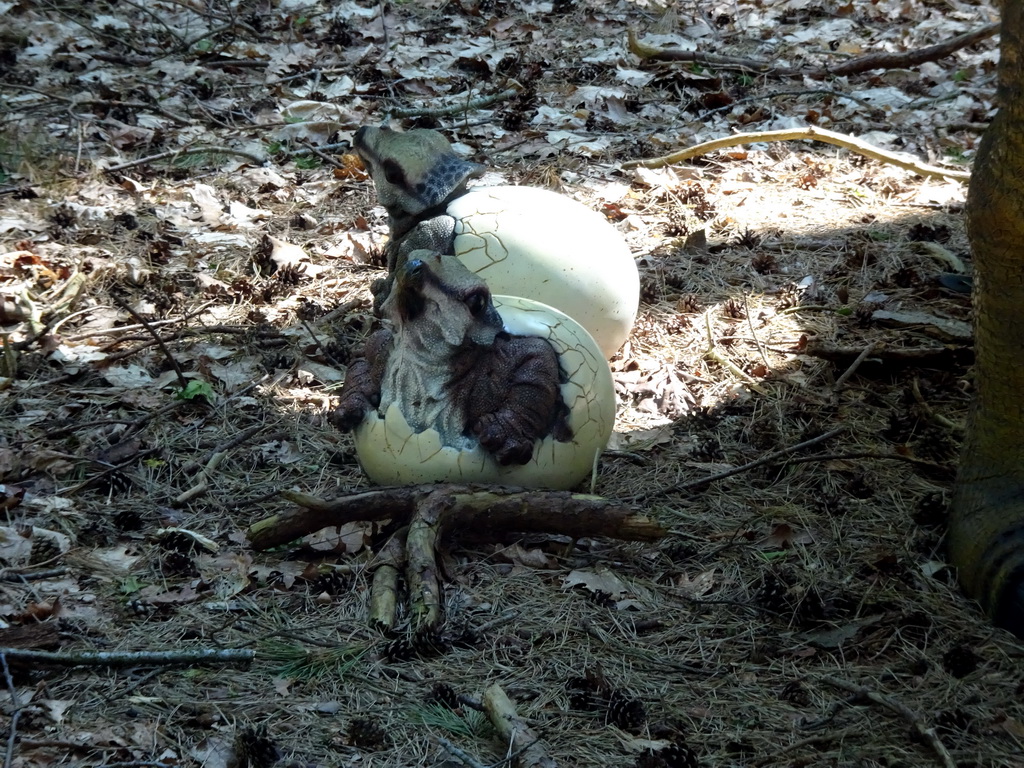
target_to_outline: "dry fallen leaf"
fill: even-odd
[[[613,572],[602,567],[599,571],[572,570],[563,580],[563,585],[569,588],[582,587],[592,593],[596,594],[601,593],[608,596],[614,600],[622,599],[628,594],[629,590],[625,583]]]
[[[698,598],[708,593],[712,589],[716,582],[714,569],[710,569],[693,575],[692,577],[684,573],[679,575],[673,585],[690,598]]]
[[[557,562],[555,558],[539,549],[525,549],[518,542],[496,551],[495,556],[497,560],[504,560],[530,568],[543,569],[552,569],[557,567]]]
[[[20,505],[25,498],[26,489],[13,485],[4,485],[0,484],[0,511],[8,512],[14,509]],[[0,474],[4,474],[1,470]]]
[[[778,549],[789,549],[798,544],[809,544],[815,541],[814,536],[807,530],[796,529],[786,523],[780,523],[775,525],[770,534],[760,541],[760,546],[767,550]]]

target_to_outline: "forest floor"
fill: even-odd
[[[483,0],[376,3],[0,0],[0,510],[0,648],[126,654],[63,665],[0,653],[0,751],[4,766],[414,766],[501,765],[509,753],[478,706],[486,688],[499,683],[557,766],[1024,766],[1024,648],[960,594],[940,541],[972,384],[968,245],[962,217],[967,186],[810,141],[741,145],[668,168],[622,168],[622,164],[730,134],[818,125],[953,171],[967,171],[993,106],[998,37],[988,34],[925,61],[830,75],[859,56],[941,45],[996,21],[993,5],[963,0],[831,4],[810,0],[685,3]],[[634,333],[612,364],[618,399],[617,429],[597,471],[596,492],[656,519],[670,532],[655,544],[533,535],[486,545],[450,542],[444,553],[446,626],[427,647],[367,625],[369,583],[379,536],[370,525],[352,524],[260,553],[246,539],[251,523],[292,508],[279,494],[289,488],[327,498],[366,488],[349,438],[326,423],[346,362],[374,325],[367,287],[379,270],[387,219],[346,145],[361,124],[395,125],[437,127],[496,180],[553,188],[603,212],[625,235],[642,273],[642,302]],[[254,652],[251,664],[220,658],[162,663],[134,652]],[[645,46],[695,52],[690,61],[642,61],[627,48],[630,30]],[[763,460],[721,480],[707,477]]]

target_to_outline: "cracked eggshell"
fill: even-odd
[[[559,309],[577,320],[596,340],[606,360],[614,355],[630,334],[638,309],[640,282],[635,260],[619,232],[602,216],[578,202],[557,193],[533,187],[499,186],[473,188],[450,203],[446,212],[455,219],[455,253],[463,263],[486,280],[493,294],[527,297]]]
[[[470,483],[475,482],[564,490],[574,487],[590,475],[597,459],[606,446],[614,424],[615,394],[609,367],[595,341],[580,324],[561,312],[538,302],[518,297],[494,296],[494,303],[510,334],[546,337],[555,348],[566,381],[561,385],[562,398],[569,408],[568,423],[574,438],[565,444],[547,436],[536,445],[532,459],[526,465],[502,466],[480,447],[464,450],[441,445],[437,431],[413,432],[397,404],[392,404],[383,415],[372,411],[354,431],[356,452],[362,468],[373,482],[384,485],[395,485],[440,482]]]

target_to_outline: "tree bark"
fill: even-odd
[[[980,144],[971,179],[967,207],[969,232],[975,257],[975,396],[950,515],[949,552],[966,592],[981,602],[996,623],[1024,638],[1024,57],[1024,1],[1007,0],[1003,7],[999,92],[1000,110]]]
[[[257,551],[274,547],[328,526],[338,526],[351,521],[392,519],[403,526],[379,553],[374,568],[371,596],[370,624],[390,632],[396,625],[398,575],[404,565],[410,595],[410,614],[414,632],[435,631],[443,619],[442,573],[436,556],[441,542],[456,535],[463,540],[494,541],[508,533],[544,532],[574,537],[608,536],[626,540],[654,541],[666,533],[657,522],[623,505],[595,496],[564,491],[545,491],[481,485],[429,484],[383,488],[327,500],[288,490],[281,494],[302,508],[253,523],[249,530],[249,540]]]

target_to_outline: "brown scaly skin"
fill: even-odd
[[[976,393],[950,513],[949,552],[965,591],[981,602],[996,623],[1024,638],[1024,3],[1007,1],[1003,7],[999,93],[1001,109],[984,136],[972,173],[967,207],[969,228],[975,260],[975,285]]]
[[[393,343],[393,333],[387,329],[381,329],[372,334],[368,339],[357,357],[352,359],[348,366],[339,404],[330,417],[331,422],[341,431],[351,431],[361,422],[366,414],[379,406],[381,385],[390,349]]]
[[[395,286],[381,308],[393,327],[371,335],[361,357],[352,362],[331,421],[342,430],[354,429],[377,408],[382,412],[395,401],[414,430],[437,429],[445,445],[460,445],[466,437],[473,438],[502,465],[525,464],[531,459],[536,441],[550,435],[563,442],[571,439],[560,389],[561,375],[557,354],[545,339],[512,336],[505,332],[484,282],[454,257],[416,250],[396,274]]]

